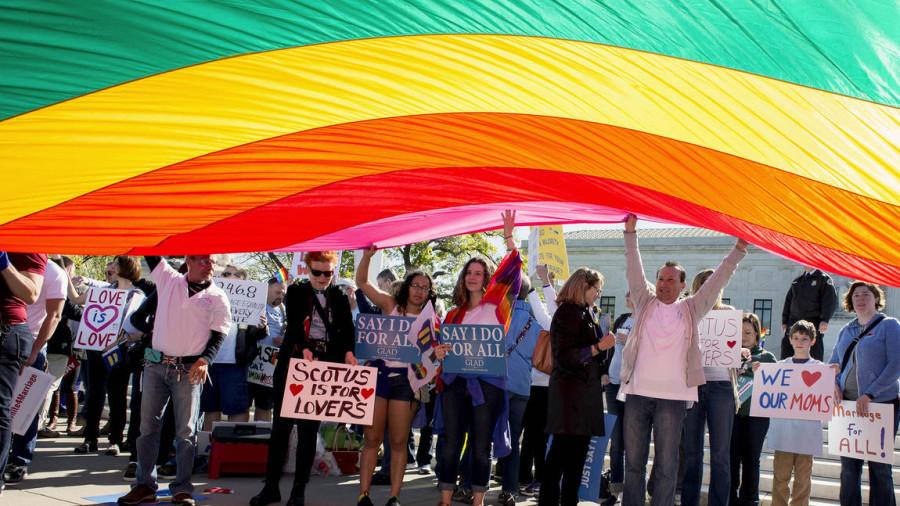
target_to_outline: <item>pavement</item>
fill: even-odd
[[[121,479],[128,462],[127,454],[116,457],[99,454],[80,455],[73,452],[73,448],[82,442],[80,438],[63,437],[55,439],[39,439],[34,461],[27,478],[18,484],[8,484],[0,499],[0,505],[33,506],[115,504],[116,498],[128,492],[129,484]],[[248,505],[248,500],[262,488],[261,477],[223,476],[215,480],[209,480],[206,474],[195,474],[193,478],[198,505]],[[357,475],[342,476],[313,476],[307,488],[307,506],[353,506],[359,493]],[[411,467],[406,474],[400,499],[403,506],[436,505],[439,498],[434,475],[421,476]],[[370,495],[376,505],[385,504],[389,495],[389,486],[373,486]],[[281,484],[282,497],[285,501],[290,491],[292,475],[285,475]],[[496,485],[488,494],[485,505],[495,504],[500,490]],[[230,494],[203,492],[214,487],[229,489],[234,492]],[[517,504],[534,505],[536,501],[520,498]],[[164,479],[160,484],[161,491],[168,486]],[[101,441],[100,451],[106,447]]]

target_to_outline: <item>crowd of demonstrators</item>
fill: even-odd
[[[643,505],[645,493],[652,490],[651,504],[674,504],[677,489],[683,505],[700,504],[705,435],[709,434],[709,505],[759,505],[760,457],[764,447],[775,451],[772,504],[804,504],[809,502],[813,457],[823,452],[822,423],[750,416],[750,388],[760,363],[775,363],[775,355],[762,347],[764,331],[756,314],[743,313],[740,369],[702,367],[698,324],[711,309],[733,309],[721,303],[723,292],[748,247],[741,239],[716,269],[700,270],[685,293],[687,272],[675,261],[657,268],[654,283],[645,278],[636,233],[636,217],[629,215],[625,222],[626,311],[610,326],[596,305],[604,284],[604,274],[590,268],[576,268],[557,294],[547,266],[535,266],[541,290],[532,289],[513,239],[515,212],[503,213],[503,232],[508,252],[497,267],[488,259],[474,256],[460,270],[444,324],[503,325],[507,370],[503,376],[452,374],[439,369],[434,382],[414,391],[410,363],[378,360],[365,364],[378,369],[373,424],[362,429],[358,505],[374,506],[373,485],[390,485],[385,506],[398,506],[407,463],[413,461],[421,474],[430,474],[434,458],[440,506],[456,501],[483,506],[495,460],[500,506],[514,505],[521,496],[537,497],[540,505],[576,505],[591,437],[609,435],[608,487],[601,490],[601,504]],[[285,285],[276,278],[268,279],[265,311],[256,325],[233,325],[227,294],[212,282],[217,260],[209,255],[188,255],[179,272],[161,257],[146,257],[152,281],[142,278],[139,259],[120,255],[107,265],[105,281],[76,277],[70,258],[0,252],[0,464],[0,487],[26,479],[37,436],[58,437],[60,404],[66,404],[66,432],[84,437],[76,453],[97,453],[100,434],[108,434],[108,455],[131,451],[125,479],[137,482],[118,502],[124,505],[155,501],[159,478],[168,479],[175,504],[193,504],[192,474],[201,412],[205,431],[218,419],[247,422],[253,405],[254,420],[272,422],[264,487],[250,502],[251,506],[281,503],[280,481],[292,430],[297,429],[296,471],[287,504],[304,505],[321,422],[279,416],[291,357],[356,365],[354,320],[359,313],[417,317],[430,303],[440,308],[430,274],[412,269],[400,280],[387,268],[370,284],[367,274],[375,248],[368,248],[356,271],[356,286],[336,280],[337,257],[334,251],[307,252],[308,279]],[[866,413],[873,402],[892,405],[896,438],[900,405],[900,322],[884,314],[885,294],[876,284],[855,281],[843,298],[844,309],[857,317],[841,329],[827,362],[837,371],[834,398],[855,402],[858,413]],[[809,268],[791,284],[782,318],[790,350],[782,350],[782,362],[822,364],[823,336],[837,304],[832,278]],[[113,365],[101,351],[72,350],[87,287],[124,289],[128,298],[118,345],[125,356]],[[46,371],[56,378],[44,406],[23,435],[11,436],[10,399],[19,375],[26,365]],[[891,465],[841,457],[841,504],[860,505],[862,466],[869,467],[869,504],[896,504]],[[248,366],[261,345],[279,346],[273,388],[247,383]],[[541,330],[548,332],[554,367],[548,376],[531,366]],[[79,377],[86,393],[84,428],[76,430]],[[246,272],[234,265],[221,263],[221,278],[246,279]],[[645,476],[651,433],[656,445],[650,483]],[[417,453],[412,425],[417,412],[422,420]],[[433,347],[433,357],[441,361],[451,350],[446,344]],[[101,429],[101,413],[108,402],[109,424]],[[604,426],[604,411],[617,416],[613,426]],[[380,447],[384,448],[381,471],[375,472]],[[439,435],[435,455],[431,454],[433,434]]]

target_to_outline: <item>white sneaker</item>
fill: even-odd
[[[428,464],[424,464],[426,465],[419,466],[418,469],[418,474],[423,475],[427,475],[432,474],[432,470],[430,465]]]

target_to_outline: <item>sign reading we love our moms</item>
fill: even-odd
[[[797,364],[786,362],[762,363],[754,375],[752,391],[750,415],[760,417],[827,421],[831,419],[834,403],[833,399],[835,375],[834,369],[825,364]]]
[[[374,413],[377,368],[318,361],[309,361],[293,358],[290,362],[283,398],[281,417],[296,418],[365,425],[371,425]]]
[[[714,310],[709,312],[700,322],[698,327],[701,346],[701,354],[704,367],[741,368],[741,350],[742,312],[738,310]]]
[[[120,329],[122,318],[128,302],[127,291],[109,288],[91,287],[87,292],[81,321],[72,348],[101,351],[106,349],[115,342]]]

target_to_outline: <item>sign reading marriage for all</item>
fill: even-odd
[[[289,370],[284,392],[281,414],[284,417],[366,425],[371,425],[374,413],[377,368],[319,361],[309,361],[293,358],[289,362]]]
[[[750,415],[761,417],[829,421],[832,416],[835,373],[833,368],[824,364],[796,364],[788,362],[762,363],[754,375],[752,391]]]
[[[412,323],[416,321],[416,317],[386,316],[360,313],[356,321],[356,333],[355,356],[361,360],[392,360],[409,364],[419,362],[421,354],[419,348],[409,341],[408,335],[411,329]]]
[[[99,351],[105,350],[116,341],[122,322],[122,315],[125,314],[128,302],[127,291],[110,288],[90,287],[87,292],[81,321],[72,348]]]
[[[712,310],[699,322],[699,333],[703,365],[705,367],[740,368],[741,364],[740,354],[742,342],[741,338],[742,324],[742,310]]]
[[[507,372],[507,366],[504,329],[502,325],[443,324],[440,330],[442,344],[448,344],[452,347],[443,362],[442,368],[445,373],[477,374],[489,376],[505,376]]]
[[[267,283],[229,278],[214,278],[214,282],[227,293],[230,305],[233,323],[237,325],[259,325],[261,315],[265,310],[267,295]]]
[[[864,414],[857,412],[856,401],[843,401],[835,406],[833,418],[829,424],[828,437],[828,452],[834,455],[893,465],[894,459],[893,415],[894,410],[891,404],[869,402],[868,411]]]

